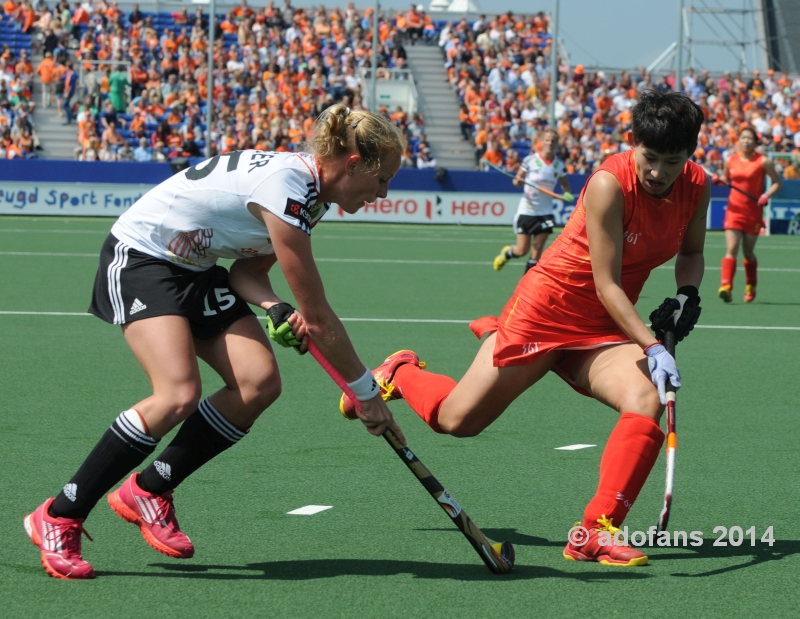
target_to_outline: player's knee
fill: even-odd
[[[440,417],[438,421],[440,429],[446,433],[457,438],[467,438],[477,436],[483,430],[483,426],[475,422],[468,419],[449,419]]]
[[[624,394],[619,408],[621,412],[633,412],[658,420],[662,415],[664,408],[660,401],[657,389],[653,384],[637,384],[629,387]]]
[[[264,373],[250,377],[241,383],[239,387],[243,402],[250,408],[258,413],[262,412],[278,399],[282,391],[282,384],[280,376],[277,372],[273,373],[268,373]]]
[[[171,392],[168,396],[167,406],[168,414],[176,424],[184,420],[198,408],[202,393],[202,388],[200,382],[189,382],[176,387]]]

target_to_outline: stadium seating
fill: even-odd
[[[544,129],[555,128],[561,137],[558,154],[571,172],[591,172],[610,154],[626,148],[624,136],[630,127],[630,108],[643,88],[675,88],[672,76],[650,76],[634,71],[614,75],[588,71],[582,66],[559,66],[557,118],[549,118],[550,68],[552,41],[545,13],[521,16],[509,12],[471,22],[431,20],[429,16],[398,11],[381,19],[379,64],[392,69],[404,54],[404,44],[439,44],[452,86],[462,101],[462,134],[473,142],[478,166],[489,144],[501,155],[501,164],[514,169],[539,141]],[[227,14],[217,14],[218,34],[215,50],[215,124],[212,128],[212,153],[248,147],[294,150],[308,137],[313,118],[334,101],[345,100],[353,109],[361,106],[358,71],[371,61],[371,9],[296,9],[290,14],[275,8],[249,8],[244,1]],[[72,17],[81,22],[71,30],[80,42],[63,33],[60,47],[95,80],[85,80],[75,104],[79,122],[77,156],[113,160],[119,146],[111,144],[101,151],[105,100],[114,100],[118,138],[136,149],[144,137],[155,160],[200,155],[205,148],[206,95],[205,76],[207,17],[199,7],[196,14],[141,12],[138,22],[101,2],[97,6],[106,13]],[[800,148],[800,80],[786,76],[711,76],[690,71],[682,79],[681,87],[703,107],[708,118],[695,157],[712,170],[720,166],[743,124],[754,124],[762,137],[762,149],[796,154]],[[410,144],[403,165],[413,165],[419,151],[427,145],[422,117],[410,119],[382,109],[404,132]],[[21,33],[20,21],[12,15],[0,20],[0,45],[8,45],[7,53],[15,62],[21,51],[31,52],[31,35]],[[134,62],[132,93],[112,96],[108,73],[116,70],[115,61]],[[171,72],[177,75],[174,86],[164,77]],[[198,16],[205,26],[194,28]]]

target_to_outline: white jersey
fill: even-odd
[[[553,198],[538,191],[530,185],[539,186],[550,191],[555,191],[556,183],[566,175],[565,163],[559,159],[555,159],[549,164],[537,153],[526,156],[521,165],[521,170],[525,172],[525,180],[524,193],[518,207],[517,214],[534,216],[551,215],[553,210],[552,202]]]
[[[274,250],[265,224],[250,213],[246,206],[251,202],[263,207],[282,220],[303,230],[310,235],[311,229],[330,207],[327,203],[316,204],[320,182],[314,156],[303,153],[285,153],[245,150],[214,157],[173,176],[148,192],[117,220],[110,232],[117,238],[142,253],[171,261],[191,270],[200,271],[210,268],[220,258],[234,259],[270,255]]]

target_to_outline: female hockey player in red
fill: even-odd
[[[721,278],[718,295],[724,302],[731,302],[733,282],[737,265],[737,257],[740,244],[743,251],[746,282],[744,296],[745,303],[752,302],[756,296],[757,274],[757,261],[754,248],[763,224],[763,210],[770,198],[781,190],[781,181],[771,161],[756,150],[757,136],[755,129],[745,126],[738,135],[738,150],[726,161],[722,176],[712,175],[714,184],[731,186],[724,222],[727,251],[722,261]],[[773,185],[764,192],[765,176],[770,176]]]
[[[700,314],[698,290],[704,271],[703,250],[710,185],[702,168],[687,159],[694,152],[703,117],[700,108],[680,93],[644,92],[634,109],[630,151],[610,157],[588,181],[564,231],[544,253],[536,268],[526,272],[499,318],[483,317],[470,325],[477,337],[490,333],[461,382],[422,370],[418,355],[408,350],[392,354],[374,373],[386,400],[401,398],[435,431],[461,437],[475,436],[492,423],[522,393],[552,370],[581,393],[592,397],[621,413],[601,459],[599,485],[582,518],[590,538],[582,545],[568,543],[563,554],[568,559],[626,566],[647,564],[647,556],[630,546],[598,544],[599,531],[615,531],[626,517],[655,462],[665,437],[658,423],[664,409],[666,379],[679,388],[681,379],[674,360],[659,340],[665,326],[664,317],[680,309],[676,332],[679,341],[689,333]],[[675,274],[678,292],[653,313],[655,337],[633,307],[651,271],[677,255]],[[353,417],[353,405],[344,395],[339,405],[344,416]]]

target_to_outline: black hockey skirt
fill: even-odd
[[[241,297],[228,286],[228,270],[217,265],[200,272],[189,270],[163,259],[154,257],[136,250],[109,234],[103,245],[89,312],[111,324],[121,324],[162,315],[180,315],[188,319],[193,336],[199,339],[209,339],[228,329],[233,323],[246,316],[255,314]]]

